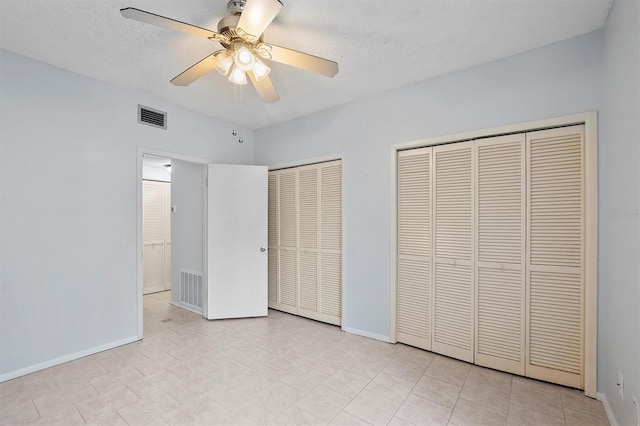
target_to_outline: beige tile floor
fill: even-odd
[[[266,318],[207,321],[195,314],[169,305],[167,292],[144,297],[145,340],[70,362],[0,384],[0,424],[72,425],[77,424],[188,425],[259,425],[263,424],[404,425],[608,425],[602,403],[586,397],[578,391],[479,367],[400,344],[392,345],[342,332],[339,328],[274,311]]]

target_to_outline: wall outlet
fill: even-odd
[[[638,426],[640,426],[640,405],[637,398],[635,396],[633,397],[634,411],[635,421]]]
[[[618,372],[618,376],[617,383],[619,394],[621,399],[624,399],[624,380],[621,372]]]

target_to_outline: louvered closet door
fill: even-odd
[[[481,365],[521,375],[525,375],[525,277],[524,273],[525,257],[525,134],[509,135],[477,141],[476,214],[477,245],[476,252],[476,280],[475,363]]]
[[[397,293],[397,341],[431,351],[431,326],[432,240],[431,236],[432,198],[431,160],[432,156],[432,148],[423,148],[398,152],[398,191],[397,234],[398,238]]]
[[[342,164],[341,160],[318,164],[318,168],[320,175],[320,202],[319,211],[320,221],[319,288],[319,316],[320,320],[337,325],[341,325],[342,319]]]
[[[473,363],[474,301],[473,256],[474,212],[473,194],[474,188],[474,174],[473,159],[474,147],[472,141],[448,145],[433,147],[435,176],[434,187],[434,284],[433,305],[434,319],[432,348],[436,352]]]
[[[172,285],[171,280],[172,280],[171,259],[171,186],[168,181],[165,185],[164,222],[164,253],[165,251],[164,259],[165,271],[164,280],[165,290],[170,290]]]
[[[278,300],[278,214],[278,198],[277,185],[278,177],[276,173],[270,172],[268,178],[268,258],[268,299],[269,307],[274,308]]]
[[[584,125],[527,133],[529,207],[528,205],[528,245],[527,268],[528,290],[527,312],[528,316],[527,342],[528,350],[527,376],[579,388],[584,388],[583,370],[584,362],[584,280],[583,265],[584,247]]]
[[[318,176],[319,172],[317,166],[309,166],[297,168],[298,184],[298,267],[298,314],[309,317],[316,317],[318,313],[318,238],[319,228],[318,224],[319,182]]]
[[[143,289],[143,293],[147,294],[165,290],[165,265],[164,240],[165,188],[166,182],[148,181],[144,180],[143,185],[143,273],[144,278]]]
[[[340,326],[342,314],[342,162],[334,161],[269,172],[269,307]]]
[[[278,297],[279,309],[293,313],[297,313],[297,278],[298,274],[297,255],[297,195],[296,170],[286,170],[278,173],[278,214],[279,252],[278,256],[279,264],[279,292]]]

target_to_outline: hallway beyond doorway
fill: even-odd
[[[154,333],[201,319],[203,316],[171,304],[171,290],[159,292],[144,295],[143,300],[143,315],[145,338],[149,337],[150,333]]]

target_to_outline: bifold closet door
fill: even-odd
[[[303,316],[314,317],[318,314],[318,264],[319,212],[318,208],[319,200],[319,170],[315,165],[297,168],[298,184],[298,226],[299,232],[297,257],[298,255],[298,313]]]
[[[166,182],[143,180],[143,262],[144,274],[143,293],[147,294],[167,290],[171,288],[170,270],[171,266],[170,245],[170,184]]]
[[[528,238],[527,273],[528,286],[527,309],[527,376],[579,388],[584,388],[584,168],[584,125],[534,132],[527,134],[528,191],[529,195],[528,215]]]
[[[432,148],[422,148],[398,152],[397,175],[398,182],[397,243],[397,338],[399,342],[426,349],[431,351],[432,259],[432,177]]]
[[[477,140],[476,207],[476,279],[475,364],[522,375],[525,375],[525,235],[525,138],[524,133],[506,136]]]
[[[434,165],[434,243],[433,328],[432,351],[473,363],[474,347],[474,236],[474,146],[472,141],[433,147]]]
[[[339,160],[270,172],[269,183],[269,307],[340,326],[342,313],[342,164]]]
[[[297,251],[297,240],[298,236],[297,223],[298,217],[296,171],[292,169],[278,173],[278,241],[279,245],[278,256],[279,263],[278,268],[279,275],[278,280],[278,301],[279,309],[292,313],[297,313],[298,300],[297,281],[298,272]]]
[[[342,194],[342,160],[318,164],[318,168],[320,175],[320,190],[319,223],[320,227],[319,236],[319,283],[320,301],[318,309],[319,320],[341,326],[342,320],[342,208],[343,203]]]

